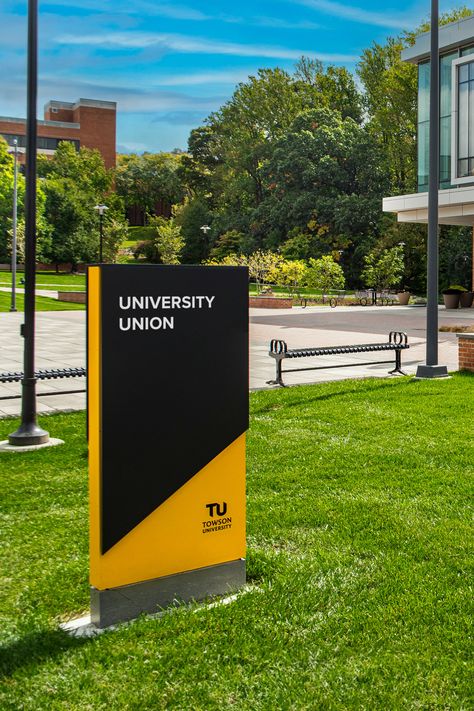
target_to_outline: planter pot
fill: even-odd
[[[460,298],[460,294],[443,294],[444,304],[446,309],[457,309],[459,308]]]
[[[400,305],[408,305],[410,297],[410,293],[408,292],[398,292],[397,295]]]
[[[463,292],[460,296],[460,304],[461,308],[469,308],[472,306],[474,299],[474,292]]]

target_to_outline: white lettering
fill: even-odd
[[[160,304],[161,298],[160,296],[156,297],[156,300],[154,297],[150,296],[151,297],[148,297],[151,304],[154,309],[158,309]]]
[[[137,297],[133,296],[132,299],[132,308],[135,309],[139,309],[143,310],[145,306],[144,305],[144,297]]]

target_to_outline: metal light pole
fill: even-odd
[[[438,202],[439,180],[439,117],[440,113],[439,104],[440,95],[439,86],[439,4],[438,0],[431,0],[431,40],[430,63],[430,126],[429,167],[428,220],[427,276],[426,364],[418,366],[416,378],[436,378],[448,376],[447,366],[438,365],[438,295],[439,289]]]
[[[201,226],[200,229],[202,232],[204,236],[206,244],[207,249],[209,249],[210,245],[209,244],[209,238],[208,236],[211,229],[211,228],[208,224]]]
[[[9,435],[9,444],[17,446],[38,445],[48,442],[50,434],[37,425],[35,363],[35,276],[36,248],[36,180],[37,136],[37,68],[38,36],[38,0],[28,0],[28,47],[27,70],[27,114],[26,137],[26,182],[25,205],[25,277],[24,322],[21,333],[24,337],[24,373],[22,383],[22,407],[20,427],[13,433]]]
[[[14,172],[13,195],[13,206],[12,229],[12,243],[11,266],[12,280],[11,301],[10,312],[17,312],[16,303],[16,274],[17,252],[17,176],[18,154],[18,140],[14,138]]]
[[[98,204],[93,208],[98,211],[100,224],[100,233],[99,256],[99,263],[103,263],[103,217],[105,213],[108,209],[108,207],[102,204]]]

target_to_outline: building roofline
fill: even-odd
[[[38,125],[51,127],[55,128],[80,129],[80,123],[65,122],[45,120],[37,120]],[[8,117],[0,116],[0,122],[11,123],[15,123],[26,124],[26,118]]]
[[[444,53],[456,48],[474,44],[474,15],[440,27],[439,32],[439,45],[440,53]],[[430,54],[430,33],[429,31],[418,36],[413,46],[407,48],[402,51],[401,56],[402,60],[410,63],[417,64],[429,58]]]
[[[44,107],[45,112],[52,108],[72,110],[75,110],[83,106],[86,107],[116,110],[117,104],[116,102],[90,99],[85,98],[81,98],[75,102],[70,102],[51,100],[46,103]]]

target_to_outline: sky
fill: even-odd
[[[75,101],[80,98],[117,101],[117,151],[122,152],[167,151],[175,148],[186,149],[189,130],[202,124],[205,118],[230,98],[236,85],[261,68],[279,67],[291,72],[296,61],[303,55],[353,70],[363,49],[405,29],[410,29],[428,17],[430,0],[355,0],[232,0],[184,0],[180,2],[152,0],[39,0],[39,55],[38,118],[43,118],[43,105],[49,100]],[[27,0],[0,0],[0,65],[2,72],[0,91],[0,116],[26,117],[26,66]],[[440,0],[440,11],[462,4]]]

